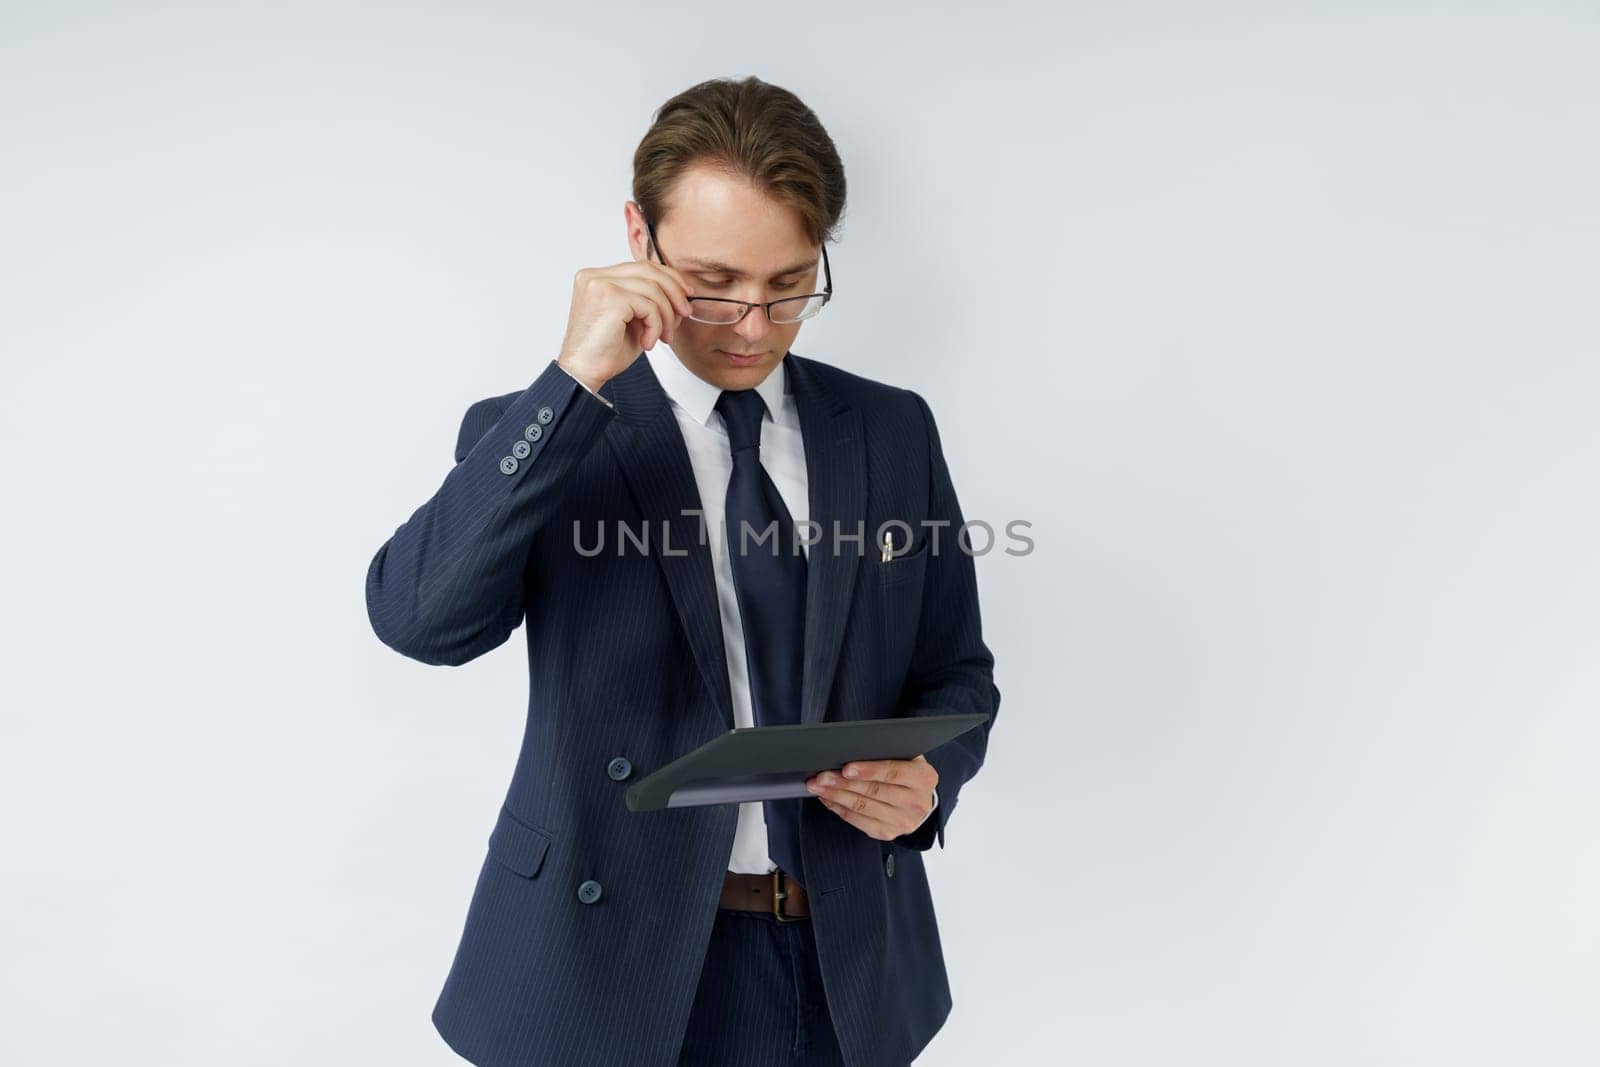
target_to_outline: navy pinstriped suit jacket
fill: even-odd
[[[674,1064],[687,1023],[734,838],[737,808],[727,804],[634,814],[625,808],[626,778],[648,774],[734,726],[711,558],[698,536],[698,493],[681,431],[648,360],[639,358],[600,389],[610,409],[552,361],[525,390],[472,403],[462,422],[454,469],[372,558],[364,586],[370,621],[382,643],[422,663],[459,666],[502,644],[525,619],[530,675],[528,718],[515,771],[491,831],[455,957],[431,1018],[452,1049],[481,1067]],[[982,639],[973,559],[955,545],[962,518],[931,412],[922,397],[789,352],[786,356],[802,427],[811,519],[821,524],[822,540],[810,548],[802,698],[804,722],[998,710],[992,655]],[[944,835],[962,788],[983,765],[991,721],[927,753],[938,773],[939,806],[918,830],[887,843],[872,839],[812,798],[803,799],[802,846],[820,965],[835,1031],[850,1067],[907,1065],[942,1025],[953,1005],[922,854]],[[912,549],[883,563],[873,535],[890,518],[911,525]],[[648,522],[649,552],[617,547],[618,520],[638,534]],[[606,551],[589,557],[574,548],[575,520],[590,550],[604,524]],[[832,552],[834,519],[843,534],[866,533]],[[927,520],[947,520],[934,554]],[[585,904],[577,887],[599,882],[600,898]]]

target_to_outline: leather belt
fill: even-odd
[[[766,874],[753,874],[727,871],[719,903],[720,907],[744,911],[762,912],[774,916],[779,923],[799,921],[810,917],[808,902],[803,888],[780,868]]]

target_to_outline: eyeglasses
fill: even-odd
[[[765,302],[749,302],[726,298],[706,297],[689,297],[691,312],[687,317],[691,320],[707,324],[730,325],[740,322],[753,308],[762,307],[773,324],[787,324],[801,321],[817,314],[832,297],[831,275],[825,243],[821,252],[826,285],[823,292]],[[653,248],[663,265],[668,265],[661,250],[653,228],[653,223],[646,221]]]

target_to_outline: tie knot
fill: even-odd
[[[753,389],[735,391],[723,390],[714,406],[721,414],[727,427],[731,451],[736,452],[748,447],[759,447],[761,419],[767,407],[758,390]]]

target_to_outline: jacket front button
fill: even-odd
[[[885,858],[884,867],[886,876],[893,878],[895,871],[895,857],[892,852]]]
[[[584,904],[592,904],[599,900],[601,895],[601,886],[599,882],[594,880],[585,880],[578,888],[578,897]]]
[[[609,763],[607,769],[609,777],[613,780],[620,781],[624,780],[631,774],[632,768],[630,761],[624,757],[619,756],[612,759]]]

